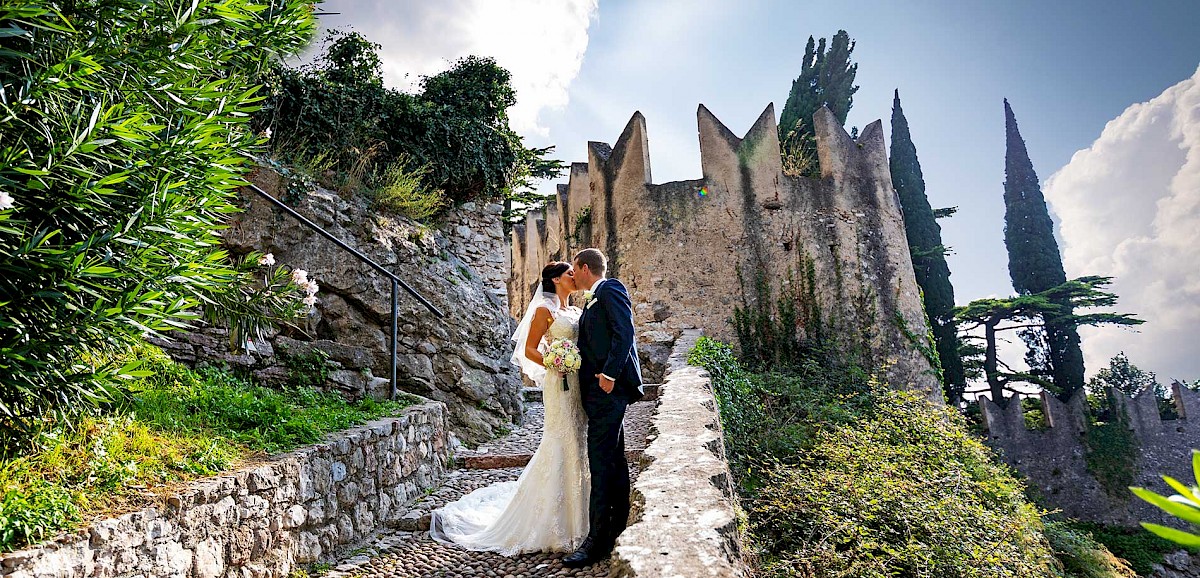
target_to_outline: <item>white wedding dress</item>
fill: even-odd
[[[569,552],[578,547],[588,532],[588,514],[590,487],[586,440],[587,418],[582,408],[577,374],[567,375],[568,390],[563,389],[564,375],[520,362],[535,381],[541,378],[545,416],[542,441],[518,480],[498,483],[478,489],[432,513],[430,536],[440,542],[457,544],[473,551],[493,551],[507,556],[531,552]],[[549,342],[559,338],[576,339],[581,311],[577,308],[557,309],[557,301],[542,297],[548,303],[535,300],[526,316],[527,321],[536,307],[543,306],[550,310],[553,320],[538,349],[544,351]],[[514,354],[523,357],[523,337]]]

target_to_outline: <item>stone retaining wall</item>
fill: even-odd
[[[613,557],[612,565],[615,576],[668,577],[732,577],[745,575],[737,523],[736,495],[724,450],[723,439],[710,377],[703,369],[686,365],[686,356],[700,334],[695,331],[686,331],[676,343],[669,362],[669,374],[660,388],[660,404],[651,424],[651,439],[644,453],[644,467],[633,487],[634,513],[635,520],[619,538]]]
[[[299,565],[326,559],[341,547],[360,542],[382,526],[394,524],[406,514],[406,505],[437,484],[446,469],[450,454],[445,404],[430,401],[407,409],[401,416],[383,419],[334,435],[324,441],[235,472],[194,482],[161,505],[98,522],[91,527],[27,550],[0,555],[0,575],[4,578],[114,578],[118,577],[283,578]]]

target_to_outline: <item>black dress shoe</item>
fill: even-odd
[[[563,558],[562,562],[565,567],[572,568],[581,568],[592,564],[594,561],[592,553],[593,547],[593,541],[591,537],[587,537],[576,551]]]

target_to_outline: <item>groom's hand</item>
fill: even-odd
[[[608,378],[602,374],[596,374],[597,379],[598,377],[600,387],[604,392],[610,394],[613,390],[615,385],[614,381]]]

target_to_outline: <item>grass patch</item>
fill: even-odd
[[[38,433],[31,453],[0,461],[0,551],[8,551],[52,537],[56,533],[93,518],[118,512],[151,499],[155,491],[167,490],[178,483],[229,469],[250,458],[285,451],[321,440],[325,434],[399,412],[414,400],[349,402],[335,393],[320,393],[310,388],[293,388],[281,391],[258,387],[221,369],[205,368],[195,372],[172,361],[156,348],[146,347],[134,352],[150,375],[130,386],[124,399],[106,406],[103,416],[79,416]]]

